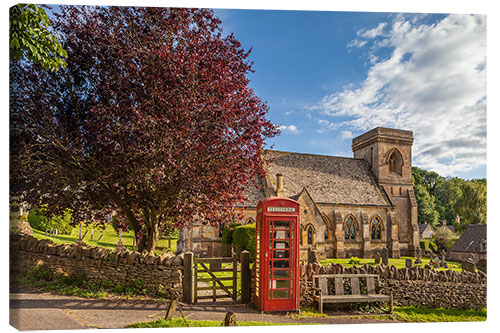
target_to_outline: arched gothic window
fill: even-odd
[[[375,217],[372,222],[371,225],[371,239],[374,240],[379,240],[381,239],[382,231],[382,223],[379,217]]]
[[[250,217],[251,218],[249,218],[245,221],[245,225],[248,224],[256,223],[255,222],[255,220],[254,219]]]
[[[328,240],[329,236],[329,234],[328,225],[325,225],[325,230],[324,237],[325,241]]]
[[[398,150],[394,150],[391,154],[388,161],[389,167],[389,171],[392,172],[402,175],[402,157]]]
[[[345,239],[348,240],[354,240],[356,235],[356,224],[354,218],[351,216],[350,216],[346,219],[345,226]]]
[[[312,245],[313,243],[313,227],[311,226],[310,225],[307,229],[307,243],[308,245]]]

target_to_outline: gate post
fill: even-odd
[[[251,299],[250,266],[249,267],[250,260],[248,251],[242,251],[240,256],[241,264],[241,299],[242,303],[249,303]]]
[[[184,252],[183,273],[183,302],[188,303],[193,303],[193,252]]]

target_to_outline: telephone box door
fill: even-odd
[[[298,203],[290,199],[284,198],[272,198],[263,201],[262,210],[262,216],[258,217],[260,237],[257,237],[261,243],[259,247],[261,253],[257,257],[261,260],[260,265],[255,266],[261,268],[261,274],[259,274],[260,292],[260,302],[259,306],[262,311],[299,311],[299,233],[300,227]]]

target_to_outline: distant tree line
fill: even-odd
[[[471,224],[486,223],[487,217],[487,210],[486,206],[487,198],[487,184],[486,179],[478,179],[466,180],[456,177],[444,177],[435,172],[421,169],[417,167],[412,167],[412,174],[415,193],[418,205],[418,217],[419,223],[428,223],[435,227],[443,225],[443,220],[448,225],[453,225],[457,232],[462,233]],[[460,218],[460,223],[457,223],[457,214]]]

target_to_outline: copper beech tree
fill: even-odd
[[[264,174],[261,153],[265,139],[276,135],[278,131],[266,118],[268,107],[249,87],[248,73],[253,69],[248,54],[233,35],[223,36],[220,21],[211,10],[199,9],[66,6],[52,19],[53,27],[68,54],[67,67],[56,72],[46,72],[38,65],[25,62],[11,62],[10,107],[10,191],[32,205],[47,204],[50,211],[55,213],[66,208],[73,208],[76,221],[88,219],[90,213],[98,220],[114,209],[123,223],[131,227],[139,239],[138,250],[152,253],[162,230],[189,224],[196,219],[216,225],[237,218],[235,204],[244,202],[244,188],[257,176]]]

